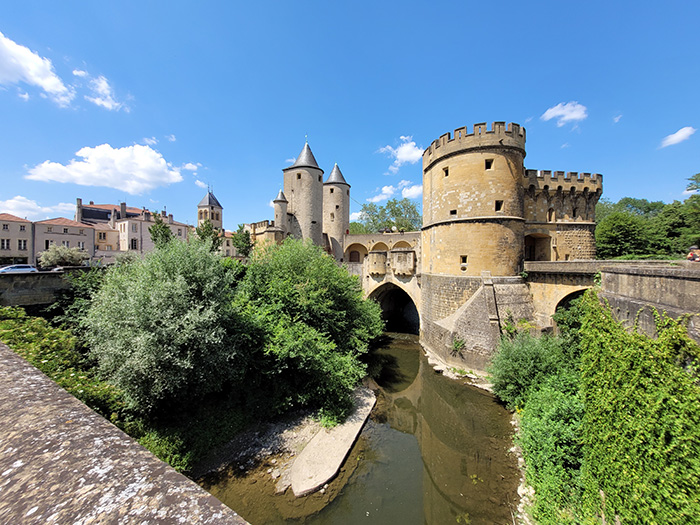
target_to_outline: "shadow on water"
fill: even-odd
[[[388,334],[389,341],[373,350],[368,363],[377,387],[377,405],[338,478],[331,482],[326,492],[295,500],[289,493],[275,495],[260,483],[241,484],[241,490],[234,495],[215,486],[212,492],[220,498],[227,493],[225,502],[254,524],[299,523],[321,524],[398,523],[405,525],[460,523],[465,524],[512,524],[512,511],[517,504],[517,486],[519,478],[516,458],[509,453],[512,430],[509,413],[488,393],[436,373],[428,363],[414,335]],[[257,498],[252,493],[267,490],[271,494],[257,501],[248,514],[242,503]]]

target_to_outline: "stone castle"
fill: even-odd
[[[279,242],[288,236],[314,241],[361,279],[366,294],[381,303],[390,328],[394,320],[420,334],[422,343],[444,362],[483,368],[498,342],[503,325],[511,319],[533,319],[543,325],[551,324],[548,312],[539,312],[521,275],[526,261],[569,261],[595,258],[595,206],[602,193],[602,176],[597,174],[524,169],[526,130],[515,123],[496,122],[489,128],[485,123],[475,124],[471,132],[464,126],[435,140],[423,153],[423,225],[421,231],[349,235],[350,187],[336,163],[326,180],[307,142],[293,164],[283,169],[283,188],[274,200],[274,219],[246,225],[255,241]],[[199,205],[198,221],[215,217],[220,228],[222,207],[210,192]],[[456,356],[455,347],[464,348]]]

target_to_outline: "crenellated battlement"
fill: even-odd
[[[516,148],[522,151],[524,156],[526,136],[525,128],[514,122],[506,125],[505,121],[493,122],[489,130],[486,123],[474,124],[472,132],[469,134],[467,126],[455,129],[453,134],[448,132],[436,139],[423,153],[423,159],[424,167],[442,156],[465,150],[493,147],[499,147]]]
[[[524,184],[525,188],[534,188],[536,190],[544,190],[545,188],[551,191],[556,191],[560,188],[564,191],[569,191],[572,189],[582,192],[586,190],[590,192],[602,192],[602,187],[603,175],[596,173],[585,173],[527,169],[524,173]]]

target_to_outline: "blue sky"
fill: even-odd
[[[327,177],[336,161],[352,188],[352,212],[358,212],[362,203],[406,195],[420,202],[422,150],[443,133],[479,122],[513,121],[527,128],[526,168],[603,173],[605,197],[616,200],[626,196],[667,201],[685,198],[686,179],[700,170],[700,107],[698,97],[700,82],[700,5],[696,2],[605,1],[397,2],[225,2],[139,1],[99,2],[18,1],[3,5],[0,34],[0,210],[34,220],[74,214],[75,198],[161,210],[164,206],[180,221],[194,223],[197,205],[209,184],[224,207],[224,227],[274,218],[269,204],[282,185],[282,171],[301,150],[306,137]]]

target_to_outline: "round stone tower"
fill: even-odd
[[[278,229],[282,231],[283,235],[286,235],[287,231],[287,214],[288,202],[282,190],[280,190],[277,197],[273,201],[275,217],[274,221],[275,225]]]
[[[345,180],[336,162],[328,180],[324,183],[323,190],[323,231],[327,234],[331,249],[334,257],[339,261],[343,256],[343,239],[349,228],[350,186]]]
[[[287,212],[292,215],[288,233],[297,238],[306,239],[311,239],[313,243],[323,247],[323,171],[318,165],[307,142],[296,160],[291,166],[283,169],[284,185],[284,193],[289,202]]]
[[[209,220],[214,228],[218,230],[222,230],[223,218],[223,208],[211,191],[208,191],[207,195],[202,199],[198,205],[197,225],[200,226],[205,220]]]
[[[423,192],[422,267],[424,273],[472,277],[479,277],[482,271],[490,271],[492,276],[516,276],[523,268],[524,209],[524,184],[525,130],[515,123],[506,126],[505,122],[495,122],[489,131],[485,123],[474,125],[473,133],[467,133],[466,127],[455,130],[452,138],[449,132],[436,140],[423,152]]]

